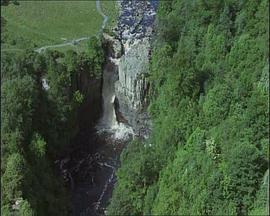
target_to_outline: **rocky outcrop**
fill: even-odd
[[[123,125],[123,124],[131,126],[135,134],[141,137],[147,137],[150,132],[150,119],[146,111],[148,102],[147,97],[149,87],[149,83],[146,78],[146,77],[149,72],[149,62],[150,44],[157,5],[157,1],[122,0],[120,3],[120,13],[118,25],[114,30],[115,37],[103,33],[103,45],[105,46],[110,62],[115,65],[118,76],[111,92],[114,97],[114,109],[116,114],[117,126]],[[103,101],[106,101],[106,98],[103,94]],[[110,112],[102,114],[105,116]],[[113,76],[112,71],[109,75]],[[103,85],[107,83],[104,81]]]
[[[145,99],[147,88],[147,82],[145,78],[145,74],[147,74],[149,70],[149,60],[148,56],[150,48],[150,45],[148,39],[145,39],[141,41],[139,40],[132,44],[127,53],[121,58],[118,66],[119,80],[115,84],[116,96],[121,103],[121,101],[125,102],[127,106],[131,109],[136,110],[142,110]]]
[[[146,110],[148,105],[147,96],[149,88],[149,83],[146,78],[146,76],[149,72],[149,54],[151,49],[150,44],[158,1],[141,1],[137,0],[133,1],[127,0],[122,0],[120,7],[120,15],[117,29],[116,30],[123,45],[123,49],[124,53],[118,61],[118,70],[119,78],[115,85],[115,94],[116,98],[115,102],[116,112],[119,121],[128,122],[132,127],[135,133],[136,134],[142,137],[146,137],[150,134],[151,124],[150,119]]]
[[[108,52],[107,55],[107,56],[111,56],[111,57],[116,59],[121,57],[123,53],[123,49],[121,41],[106,33],[103,33],[103,45],[105,46],[105,50]]]
[[[125,50],[129,50],[121,58],[118,66],[119,80],[115,84],[115,92],[117,100],[117,114],[123,116],[126,121],[132,126],[136,134],[142,135],[142,130],[145,130],[148,126],[148,119],[149,119],[145,110],[147,102],[147,94],[149,85],[146,79],[146,75],[149,71],[149,55],[150,45],[149,41],[146,37],[145,39],[136,41]]]

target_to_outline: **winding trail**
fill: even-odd
[[[75,39],[71,41],[65,42],[61,44],[54,45],[50,45],[44,46],[35,50],[36,52],[41,53],[41,52],[46,50],[48,48],[57,48],[66,46],[70,45],[68,46],[73,46],[84,40],[90,39],[92,37],[84,37],[76,39]]]
[[[74,46],[81,42],[82,41],[89,39],[94,36],[91,36],[87,37],[83,37],[69,41],[60,44],[52,45],[48,45],[35,49],[36,52],[40,53],[44,51],[49,48],[56,48],[68,46]],[[103,18],[102,24],[98,32],[95,36],[101,34],[104,29],[105,28],[108,21],[109,17],[103,13],[102,8],[101,10],[100,0],[96,0],[96,9],[98,12]],[[0,51],[2,52],[9,51],[19,51],[23,49],[4,49]]]

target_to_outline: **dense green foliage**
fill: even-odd
[[[1,6],[5,6],[9,5],[10,1],[11,2],[16,5],[18,5],[19,4],[17,0],[11,0],[13,1],[9,0],[1,0],[0,6],[1,4]]]
[[[268,0],[249,1],[229,0],[220,1],[188,0],[175,0],[171,1],[160,1],[158,16],[158,30],[151,62],[150,80],[152,88],[152,100],[149,108],[154,123],[152,137],[146,142],[133,141],[123,153],[121,159],[122,165],[117,173],[118,181],[111,203],[108,209],[108,215],[241,215],[266,214],[266,185],[264,181],[264,176],[267,170],[269,134],[268,103],[269,98],[268,25]]]
[[[72,51],[66,53],[62,53],[55,51],[49,51],[44,54],[39,54],[30,50],[14,55],[8,54],[2,55],[1,62],[1,143],[2,150],[1,165],[1,186],[2,192],[1,203],[2,215],[67,215],[69,211],[68,207],[70,201],[69,196],[62,181],[56,173],[53,163],[57,155],[62,149],[68,145],[71,139],[78,131],[77,112],[87,95],[81,91],[78,81],[82,73],[87,78],[100,80],[101,70],[101,66],[104,60],[104,56],[101,47],[100,41],[93,37],[89,42],[88,48],[85,52],[78,54]],[[91,55],[95,52],[95,56]]]

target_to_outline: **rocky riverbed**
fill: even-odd
[[[151,37],[157,8],[158,4],[157,0],[142,1],[138,0],[122,0],[120,4],[120,14],[119,19],[118,26],[116,30],[123,43],[124,43],[128,40],[135,41],[133,40]]]
[[[67,186],[70,190],[72,198],[72,215],[81,216],[85,215],[89,216],[104,215],[105,208],[112,194],[112,191],[116,180],[115,177],[115,172],[119,164],[119,156],[126,142],[122,140],[112,140],[110,134],[103,134],[101,136],[94,130],[92,131],[81,131],[73,141],[73,144],[66,155],[55,162],[58,166],[61,174]]]

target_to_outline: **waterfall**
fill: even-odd
[[[115,80],[115,68],[113,64],[109,61],[106,65],[103,72],[103,83],[102,87],[103,107],[103,115],[99,123],[99,127],[105,129],[111,129],[117,126],[117,122],[116,117],[114,106],[115,94],[114,86]]]
[[[134,135],[133,129],[129,126],[123,123],[117,121],[114,103],[115,99],[115,83],[117,80],[118,67],[119,59],[115,59],[111,57],[109,57],[105,66],[103,72],[102,96],[103,100],[103,114],[96,127],[99,133],[107,132],[108,133],[112,134],[112,138],[116,140],[125,140],[129,138]]]

